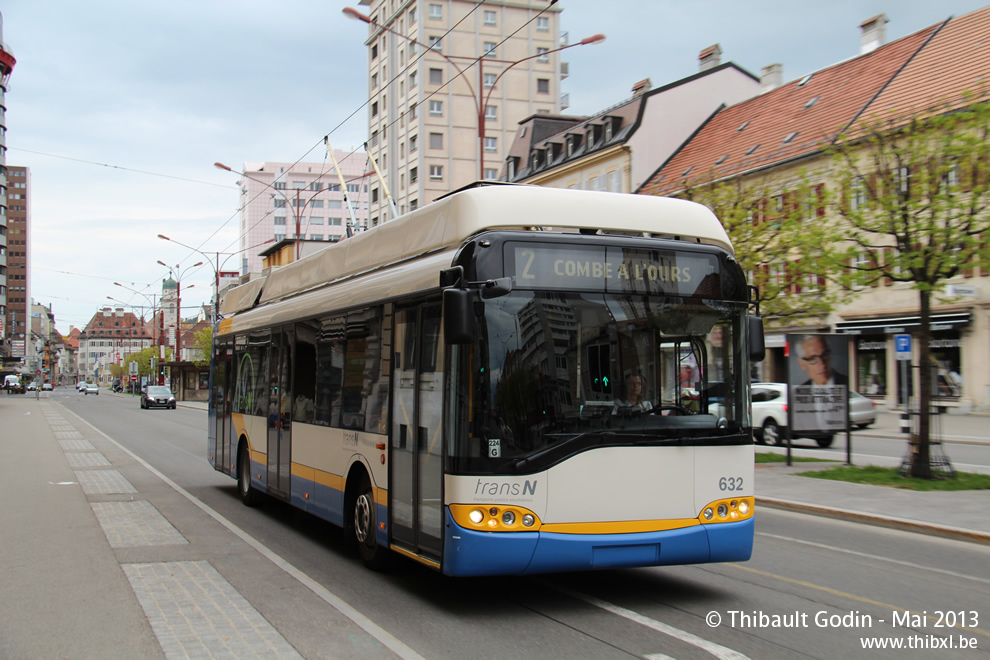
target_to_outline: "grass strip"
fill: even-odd
[[[919,491],[938,491],[981,490],[990,489],[990,475],[958,472],[955,478],[941,478],[929,480],[902,476],[896,468],[872,466],[837,466],[827,469],[802,473],[798,473],[799,476],[833,480]]]

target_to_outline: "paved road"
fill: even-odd
[[[741,658],[871,657],[860,638],[885,637],[906,641],[922,635],[976,639],[980,651],[940,651],[937,657],[985,657],[990,646],[986,592],[990,582],[990,546],[769,509],[759,511],[754,559],[747,563],[523,578],[452,580],[406,562],[385,576],[362,569],[334,528],[273,502],[251,510],[238,503],[233,480],[212,471],[203,457],[205,413],[197,410],[139,411],[135,399],[57,393],[46,400],[0,399],[0,424],[17,432],[0,440],[0,497],[17,504],[0,509],[0,559],[8,576],[0,603],[0,657],[179,657],[227,654],[237,657],[402,657]],[[976,612],[979,620],[972,631],[936,628],[938,610]],[[747,616],[796,614],[807,624],[797,628],[768,627]],[[874,627],[823,627],[814,621],[820,611],[828,618],[856,615]],[[890,625],[895,613],[918,612],[914,628]],[[112,603],[109,619],[92,607],[93,603]],[[906,657],[932,657],[930,652],[908,652]],[[92,449],[75,448],[74,441],[90,442]],[[87,464],[101,454],[108,465]],[[127,516],[138,522],[139,540]],[[132,490],[111,475],[116,471]]]

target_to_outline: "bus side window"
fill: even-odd
[[[343,317],[332,317],[321,320],[321,326],[317,338],[316,365],[315,424],[340,427],[340,402],[342,377],[344,362],[344,321]]]

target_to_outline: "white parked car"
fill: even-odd
[[[753,383],[751,389],[754,439],[768,445],[786,445],[787,431],[787,385],[783,383]],[[830,433],[815,434],[806,432],[802,432],[800,437],[807,437],[815,440],[820,447],[828,447],[832,444],[834,436]]]
[[[876,403],[872,400],[854,391],[849,391],[849,409],[850,423],[861,430],[876,422]]]

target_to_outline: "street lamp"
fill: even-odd
[[[541,58],[573,47],[601,43],[605,41],[605,35],[599,34],[584,38],[580,41],[513,61],[495,59],[483,54],[477,57],[459,56],[449,56],[434,46],[429,46],[413,38],[373,21],[367,16],[350,7],[346,7],[341,11],[347,16],[388,32],[440,56],[453,66],[467,85],[476,106],[478,131],[479,169],[479,179],[483,181],[485,160],[484,153],[485,127],[486,118],[485,111],[498,82],[504,74],[517,65],[536,58]],[[492,83],[488,92],[484,97],[484,65],[486,61],[490,63],[507,64]],[[466,69],[477,64],[479,87],[477,92],[466,77],[465,72],[452,58],[470,61]]]
[[[215,277],[214,318],[214,329],[219,320],[219,295],[220,273],[227,260],[236,255],[249,250],[274,242],[274,238],[269,239],[260,243],[242,249],[234,252],[204,252],[196,248],[169,237],[159,233],[157,238],[175,243],[180,246],[193,251],[203,256],[214,271]],[[216,265],[210,262],[210,255],[215,255],[215,259]],[[219,257],[222,254],[227,255],[223,262],[220,262]]]
[[[301,221],[301,216],[308,204],[320,194],[323,190],[318,190],[312,195],[300,206],[300,188],[295,188],[296,193],[295,198],[295,205],[293,208],[295,223],[296,261],[301,257],[301,243],[300,239]],[[268,186],[269,184],[247,174],[247,173],[235,170],[223,163],[215,161],[214,166],[219,169],[240,175],[262,185]],[[281,195],[287,206],[292,206],[292,199],[286,195],[282,189],[273,187],[271,188],[276,192]],[[342,182],[341,185],[347,185]]]

